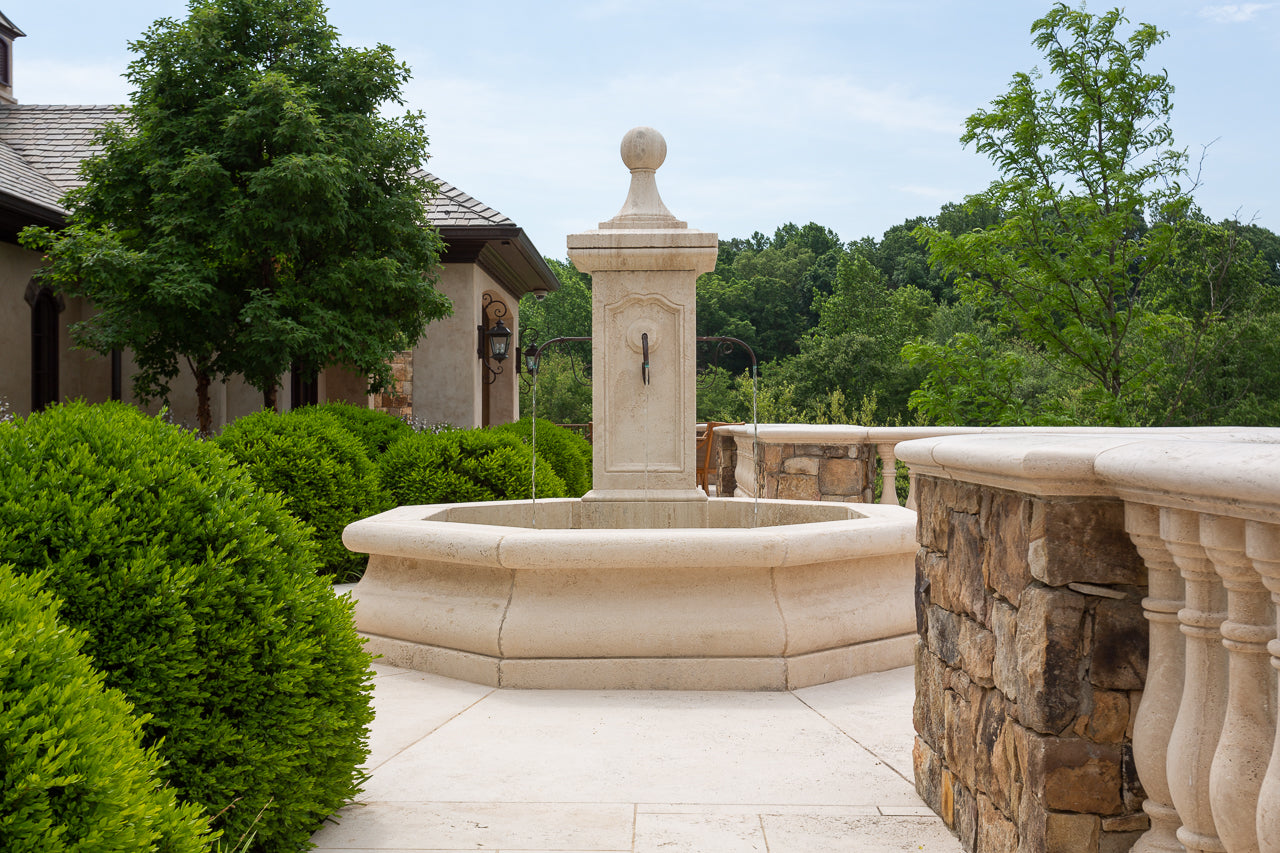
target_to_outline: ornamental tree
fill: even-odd
[[[390,383],[389,355],[412,345],[429,321],[449,312],[448,301],[433,288],[441,241],[426,221],[424,203],[434,188],[420,176],[428,145],[421,113],[385,118],[378,110],[388,103],[403,105],[402,88],[410,73],[385,44],[365,50],[341,46],[319,0],[191,0],[187,20],[159,19],[131,47],[137,54],[126,75],[135,91],[119,122],[108,125],[98,137],[103,149],[81,167],[86,185],[68,194],[69,224],[62,230],[28,229],[22,239],[46,253],[51,263],[42,275],[64,293],[88,297],[99,312],[72,332],[78,343],[101,352],[127,347],[138,365],[134,390],[142,399],[164,398],[183,364],[195,378],[201,432],[210,431],[209,385],[233,375],[243,376],[273,405],[279,375],[294,367],[308,374],[338,363],[370,377],[371,391]]]
[[[1073,380],[1089,419],[1116,424],[1133,422],[1144,385],[1163,369],[1162,353],[1176,318],[1148,309],[1140,298],[1144,280],[1168,260],[1176,230],[1166,227],[1147,228],[1147,222],[1179,220],[1190,201],[1179,182],[1185,176],[1186,152],[1175,148],[1168,120],[1173,88],[1164,72],[1144,69],[1148,53],[1167,33],[1144,23],[1125,36],[1120,31],[1127,22],[1118,8],[1099,16],[1060,3],[1032,25],[1033,40],[1048,62],[1047,80],[1037,71],[1015,74],[1008,92],[968,118],[962,141],[991,159],[1001,176],[974,201],[1002,212],[1003,219],[985,229],[956,235],[937,228],[919,228],[935,269],[957,277],[962,298],[986,312],[1000,329],[1022,338]],[[953,347],[951,355],[960,362],[974,355],[967,346]],[[912,403],[927,411],[928,382]]]

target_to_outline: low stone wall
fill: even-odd
[[[727,496],[868,503],[872,501],[876,463],[875,447],[865,443],[843,440],[805,441],[804,427],[794,427],[784,431],[776,427],[762,429],[754,442],[749,426],[717,430],[720,460],[718,468],[720,495]],[[757,464],[752,447],[757,447],[761,458]]]
[[[1128,850],[1148,826],[1132,754],[1133,723],[1147,672],[1147,626],[1141,606],[1146,580],[1145,567],[1124,529],[1124,502],[1111,498],[1042,496],[921,475],[918,483],[917,644],[914,765],[918,792],[958,835],[966,850],[982,853],[1117,853]]]

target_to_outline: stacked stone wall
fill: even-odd
[[[865,443],[845,444],[811,444],[759,442],[760,466],[754,466],[751,439],[726,436],[721,440],[720,462],[718,470],[720,495],[755,496],[756,476],[761,482],[760,498],[868,503],[872,501],[876,459],[874,447]]]
[[[413,416],[412,400],[413,396],[413,351],[397,352],[391,359],[393,382],[390,387],[381,392],[371,395],[371,407],[395,416],[411,420]]]
[[[924,476],[918,482],[917,628],[914,768],[918,792],[957,834],[966,850],[987,853],[1112,853],[1128,850],[1148,824],[1132,755],[1132,728],[1147,669],[1147,627],[1140,607],[1146,584],[1144,565],[1124,531],[1123,503],[1113,499],[1044,497]]]

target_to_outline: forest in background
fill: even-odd
[[[1168,35],[1149,23],[1130,28],[1120,9],[1097,15],[1059,3],[1031,26],[1032,40],[1044,56],[1045,68],[1013,74],[1008,92],[968,117],[960,142],[992,160],[1000,175],[986,190],[883,232],[849,242],[816,222],[720,242],[716,269],[697,280],[697,327],[699,336],[731,336],[749,344],[760,364],[756,405],[760,422],[952,425],[1105,425],[1109,426],[1280,425],[1280,236],[1252,221],[1213,221],[1196,206],[1188,152],[1175,146],[1169,122],[1173,87],[1163,71],[1146,71],[1147,54]],[[590,280],[567,263],[548,259],[563,285],[543,302],[522,306],[523,347],[557,336],[590,335]],[[538,377],[538,415],[566,424],[590,421],[589,347],[575,344],[545,359]],[[740,349],[717,358],[703,348],[697,415],[700,420],[750,421],[754,399],[748,358]],[[531,383],[526,383],[521,406],[529,411]]]
[[[772,233],[721,241],[716,270],[698,278],[697,334],[735,336],[753,348],[760,363],[758,409],[761,422],[953,425],[1086,425],[1104,422],[1082,406],[1078,377],[980,307],[961,299],[955,279],[930,267],[927,248],[914,236],[922,225],[958,235],[996,223],[998,212],[948,203],[935,216],[912,218],[875,237],[845,242],[832,230],[817,224],[784,224]],[[1193,286],[1172,286],[1179,269],[1153,284],[1148,299],[1170,304],[1187,323],[1186,336],[1169,340],[1162,356],[1170,367],[1134,410],[1130,425],[1280,425],[1280,236],[1261,226],[1228,221],[1212,224],[1197,215],[1179,224],[1189,243],[1178,260],[1182,274],[1200,273]],[[589,375],[590,345],[555,346],[543,359],[538,382],[538,415],[565,424],[591,421]],[[590,336],[590,279],[567,262],[547,259],[563,286],[540,303],[528,300],[521,307],[523,328],[535,332],[538,343],[556,336]],[[752,400],[748,358],[740,349],[721,356],[716,366],[709,345],[699,350],[699,420],[750,421]],[[966,374],[937,363],[939,347],[958,341],[975,357]],[[922,406],[940,395],[911,397],[928,381],[953,384],[943,398],[952,408],[939,416]],[[1224,281],[1210,277],[1232,253],[1239,256]],[[522,411],[530,412],[532,382],[522,377]],[[526,330],[523,347],[536,340]]]

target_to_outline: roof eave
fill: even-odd
[[[25,227],[33,225],[55,228],[63,228],[66,223],[65,212],[0,190],[0,239],[9,242],[16,242],[18,233]]]
[[[517,299],[536,291],[557,291],[561,283],[522,228],[512,225],[468,226],[445,226],[436,227],[447,247],[441,257],[442,263],[477,263]]]

